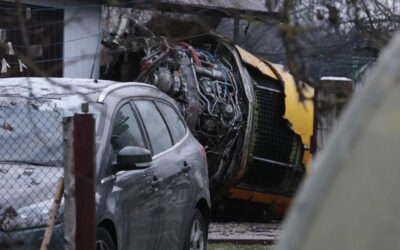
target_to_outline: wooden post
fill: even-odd
[[[95,122],[92,114],[76,114],[72,117],[64,118],[64,135],[65,143],[64,160],[65,182],[66,189],[65,194],[65,211],[64,215],[65,223],[65,249],[90,250],[95,250],[96,231],[95,212]]]

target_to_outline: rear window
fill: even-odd
[[[160,113],[153,102],[144,100],[142,101],[134,101],[138,109],[149,137],[153,152],[153,155],[155,155],[166,150],[172,146],[172,142],[170,134],[168,129]]]

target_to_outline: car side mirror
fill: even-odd
[[[152,161],[152,155],[150,151],[146,149],[141,147],[131,146],[127,146],[122,149],[119,152],[117,156],[117,161],[118,169],[119,171],[126,170],[130,170],[146,168],[150,166]]]

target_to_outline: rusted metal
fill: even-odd
[[[76,114],[72,117],[67,117],[63,119],[64,146],[64,165],[65,187],[65,211],[64,215],[65,229],[65,249],[69,250],[82,249],[94,250],[96,237],[95,228],[95,155],[94,139],[95,133],[94,119],[92,114]]]
[[[94,119],[92,114],[75,114],[73,125],[74,129],[73,133],[74,139],[73,146],[75,174],[76,216],[76,224],[75,241],[77,250],[94,250],[95,248],[96,233],[95,214],[95,148],[94,144],[95,132],[95,126]]]

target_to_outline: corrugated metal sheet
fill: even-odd
[[[211,0],[161,0],[160,2],[162,3],[179,4],[205,8],[217,8],[235,10],[246,11],[265,12],[265,13],[269,12],[265,4],[265,0],[245,0],[247,1],[239,0],[217,0],[219,1]]]
[[[237,15],[250,15],[256,17],[264,17],[266,16],[275,18],[281,18],[279,11],[282,2],[277,2],[268,8],[266,5],[266,0],[144,0],[140,1],[134,0],[121,0],[116,2],[111,0],[104,0],[103,3],[112,5],[118,3],[123,3],[127,6],[134,6],[135,8],[146,9],[154,9],[162,11],[180,12],[190,14],[203,14],[230,17]]]

